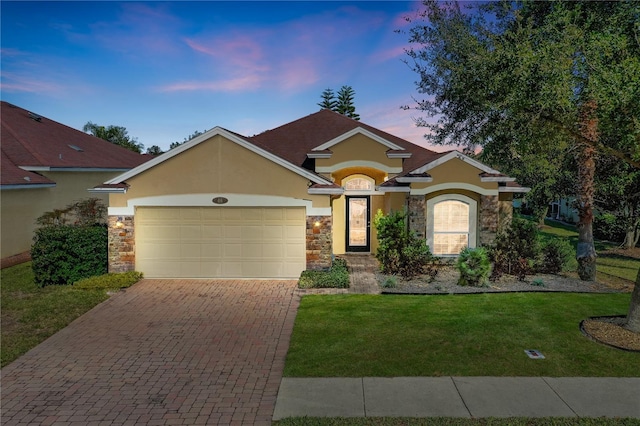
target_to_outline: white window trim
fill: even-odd
[[[475,248],[477,245],[477,228],[478,222],[477,211],[477,201],[472,198],[459,194],[444,194],[427,200],[427,227],[426,232],[427,240],[427,244],[431,250],[433,249],[434,239],[434,223],[433,219],[434,213],[434,206],[439,203],[445,201],[459,201],[469,205],[469,248]],[[449,257],[456,256],[458,255],[437,255],[441,257]]]

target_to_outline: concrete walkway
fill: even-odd
[[[346,260],[350,276],[350,284],[349,293],[362,294],[380,294],[380,288],[375,277],[375,272],[380,267],[377,260],[372,254],[353,254],[352,253],[339,256]]]
[[[274,414],[274,420],[297,416],[322,417],[467,417],[627,417],[640,418],[640,378],[597,378],[497,377],[398,377],[394,378],[284,378],[281,383]]]

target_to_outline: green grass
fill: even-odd
[[[7,268],[2,270],[0,275],[1,287],[1,329],[0,366],[3,367],[66,326],[75,319],[109,297],[105,288],[80,289],[73,286],[54,286],[38,287],[34,282],[34,277],[30,262]]]
[[[473,419],[444,417],[424,418],[382,418],[378,417],[356,418],[325,418],[293,417],[273,422],[273,426],[615,426],[625,426],[640,425],[640,420],[636,419],[586,418],[481,418]]]
[[[298,312],[285,367],[285,377],[383,377],[406,376],[624,376],[640,376],[640,354],[618,350],[593,342],[581,334],[578,323],[589,316],[626,314],[630,300],[630,294],[511,293],[433,296],[349,295],[313,295],[303,297]],[[547,357],[543,360],[530,360],[523,351],[527,349],[538,349]]]
[[[636,259],[615,254],[604,253],[602,252],[616,247],[616,245],[609,243],[595,240],[594,244],[598,255],[596,262],[598,272],[635,282],[637,273],[640,268],[640,259]],[[557,238],[563,238],[568,239],[574,249],[577,245],[578,239],[578,234],[575,226],[560,223],[553,221],[545,220],[545,226],[540,233],[542,239]],[[574,257],[571,261],[567,269],[574,272],[577,268],[577,262]]]

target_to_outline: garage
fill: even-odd
[[[305,232],[305,209],[301,207],[145,207],[136,207],[135,218],[135,268],[149,278],[297,278],[306,267]]]

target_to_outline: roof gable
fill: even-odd
[[[309,157],[322,158],[330,157],[330,152],[324,148],[333,146],[347,138],[357,134],[363,134],[373,139],[392,150],[389,155],[396,149],[400,158],[405,158],[404,163],[407,167],[418,167],[424,163],[423,161],[439,154],[366,124],[327,109],[322,110],[247,139],[253,143],[297,165],[303,166]],[[412,169],[403,168],[407,172]],[[406,154],[411,154],[409,159]]]
[[[391,142],[386,139],[367,130],[359,126],[343,134],[338,136],[327,142],[312,149],[312,151],[322,151],[327,150],[336,145],[356,135],[360,134],[365,136],[373,140],[391,150],[403,151],[405,149],[398,145]]]
[[[409,172],[409,175],[420,175],[426,173],[434,168],[454,159],[458,159],[478,169],[482,172],[491,175],[499,175],[501,173],[480,162],[458,151],[449,151],[427,163]]]
[[[152,168],[157,166],[170,159],[200,144],[213,137],[218,135],[222,136],[228,140],[241,146],[256,154],[308,179],[317,184],[331,184],[331,182],[320,176],[308,170],[291,163],[280,157],[250,142],[243,137],[233,132],[231,132],[221,127],[216,127],[171,150],[149,161],[106,182],[107,186],[121,183]]]

